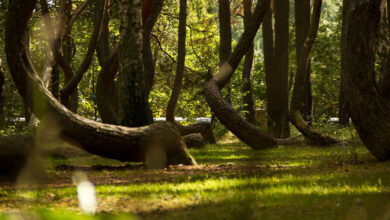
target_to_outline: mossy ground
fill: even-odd
[[[23,215],[28,218],[38,216],[42,219],[125,219],[133,218],[146,219],[390,219],[390,162],[377,162],[374,158],[362,145],[345,145],[323,148],[304,145],[294,146],[281,146],[277,148],[263,151],[253,151],[240,142],[233,142],[225,144],[211,145],[204,149],[190,150],[200,166],[195,167],[187,166],[173,166],[164,170],[146,170],[142,164],[123,163],[73,151],[59,155],[44,158],[48,165],[49,183],[36,189],[26,189],[23,185],[13,186],[4,182],[0,188],[0,209],[3,214],[0,219]],[[83,169],[96,186],[99,206],[96,216],[82,215],[78,205],[76,189],[72,181],[73,169]]]

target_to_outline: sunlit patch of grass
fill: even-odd
[[[141,218],[150,219],[299,219],[390,219],[390,162],[380,163],[375,160],[364,147],[338,146],[327,148],[304,146],[284,146],[263,151],[255,151],[242,144],[233,144],[223,145],[211,145],[204,149],[190,149],[192,154],[200,165],[196,173],[190,173],[191,170],[180,170],[180,166],[165,170],[128,169],[118,170],[94,170],[89,172],[90,177],[97,179],[109,177],[106,181],[96,186],[99,208],[99,212],[95,219],[104,219],[105,214],[133,213]],[[35,190],[27,190],[7,188],[0,188],[0,209],[5,211],[23,208],[30,210],[40,209],[51,210],[48,214],[37,212],[52,217],[44,217],[40,219],[56,219],[52,216],[60,216],[65,212],[71,212],[69,215],[82,216],[78,207],[76,188],[68,185],[64,187],[46,187]],[[56,165],[91,166],[101,165],[110,166],[125,165],[122,163],[93,156],[84,158],[60,159],[52,159]],[[58,171],[52,166],[49,173],[59,176],[70,176],[71,171]],[[130,175],[140,180],[118,181]],[[214,169],[222,167],[218,172],[208,172],[207,167]],[[84,219],[93,219],[90,215]]]

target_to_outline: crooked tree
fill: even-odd
[[[306,35],[304,43],[299,52],[300,56],[297,56],[297,70],[293,87],[293,93],[291,98],[290,115],[290,120],[293,125],[310,141],[314,144],[319,145],[331,145],[339,142],[335,139],[320,133],[311,127],[303,118],[301,114],[300,110],[304,108],[307,96],[306,92],[307,92],[305,81],[308,79],[307,74],[309,74],[310,56],[314,41],[317,35],[321,11],[322,0],[314,0],[313,10],[310,21],[310,25]]]
[[[277,146],[276,139],[259,130],[252,124],[247,121],[228,103],[223,99],[220,91],[230,79],[234,73],[243,57],[252,44],[253,40],[268,9],[270,0],[259,0],[256,5],[248,26],[245,30],[233,52],[228,59],[226,63],[221,66],[218,72],[214,75],[212,79],[207,82],[204,90],[205,94],[206,100],[213,112],[223,125],[233,133],[241,140],[252,148],[255,149],[264,149]]]
[[[46,120],[55,125],[52,132],[56,132],[60,137],[91,153],[105,157],[126,161],[145,161],[146,153],[149,149],[159,148],[164,150],[163,153],[167,158],[165,166],[172,164],[197,164],[187,152],[186,147],[176,127],[170,123],[160,123],[137,128],[131,128],[100,123],[87,119],[83,118],[67,109],[56,100],[44,86],[37,74],[35,69],[29,56],[29,51],[25,40],[28,35],[28,25],[36,5],[36,0],[11,0],[8,11],[6,26],[5,40],[7,61],[11,75],[19,92],[27,106],[29,106],[37,117],[44,121]],[[26,94],[24,78],[33,85],[33,97]],[[141,36],[141,31],[137,33]]]
[[[375,63],[380,30],[385,6],[385,0],[350,0],[346,6],[345,23],[342,34],[344,35],[342,45],[345,52],[345,69],[342,88],[348,112],[357,131],[360,137],[369,150],[378,160],[383,161],[390,159],[390,141],[389,137],[390,133],[390,105],[387,97],[383,96],[378,88],[375,77],[376,73],[375,68]]]

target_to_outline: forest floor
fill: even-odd
[[[36,188],[22,184],[13,185],[6,182],[0,183],[0,219],[132,219],[307,219],[390,219],[390,162],[377,162],[365,148],[359,144],[322,148],[305,145],[295,146],[281,146],[277,148],[263,151],[254,151],[234,139],[223,144],[210,145],[203,149],[190,149],[199,166],[174,166],[161,170],[147,170],[142,164],[118,162],[85,153],[69,146],[56,147],[56,153],[44,158],[48,171],[48,182]],[[98,203],[97,215],[83,215],[79,208],[75,184],[71,183],[75,169],[84,171],[96,188]]]

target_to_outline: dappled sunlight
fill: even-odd
[[[0,189],[0,209],[4,211],[25,208],[49,208],[57,212],[64,210],[77,213],[81,211],[79,206],[77,184],[73,185],[69,180],[75,168],[87,170],[90,183],[95,185],[96,195],[99,201],[96,212],[98,214],[102,212],[116,214],[120,211],[134,213],[144,218],[152,218],[156,215],[169,218],[173,215],[188,219],[192,216],[208,218],[209,217],[233,219],[238,216],[248,216],[248,218],[270,218],[276,212],[285,217],[294,213],[299,216],[309,216],[313,218],[320,216],[351,216],[350,207],[361,210],[366,216],[382,216],[390,205],[390,174],[389,163],[377,163],[366,150],[360,147],[354,152],[344,150],[339,147],[323,148],[290,146],[262,151],[254,151],[243,145],[212,145],[203,150],[191,149],[191,152],[200,164],[200,166],[173,166],[167,169],[153,170],[146,170],[144,166],[132,165],[82,153],[80,157],[64,158],[51,158],[53,166],[49,170],[48,174],[54,177],[48,188],[17,190],[11,187]],[[358,161],[351,160],[355,152],[358,157]],[[372,210],[380,210],[375,215]],[[71,151],[65,151],[68,155]]]

